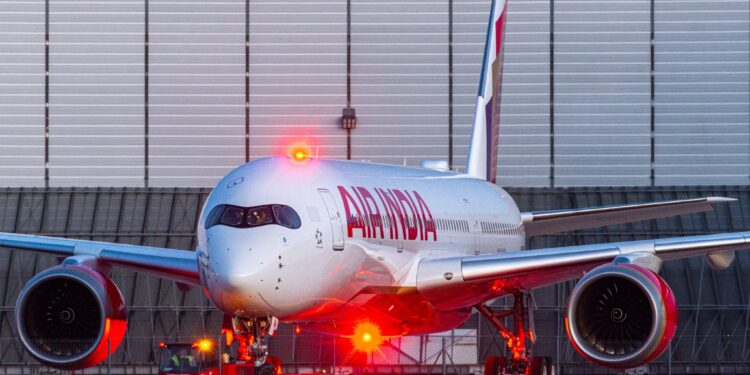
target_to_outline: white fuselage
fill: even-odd
[[[481,254],[520,250],[526,241],[520,214],[514,200],[502,189],[485,181],[448,172],[365,163],[311,159],[299,162],[284,158],[266,158],[240,166],[223,178],[208,197],[198,226],[198,252],[201,281],[207,294],[217,306],[228,314],[247,318],[275,316],[282,320],[317,324],[324,330],[341,331],[348,321],[367,319],[379,320],[387,327],[389,321],[400,321],[390,329],[398,334],[446,330],[460,324],[469,315],[466,309],[449,312],[432,311],[416,291],[416,267],[421,259]],[[219,224],[205,230],[206,217],[213,208],[221,204],[242,207],[282,204],[292,208],[299,214],[301,225],[297,230],[274,224],[241,229]],[[396,315],[414,315],[413,321]]]

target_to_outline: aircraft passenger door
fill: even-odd
[[[344,249],[343,225],[343,221],[331,193],[326,189],[318,189],[319,192],[323,200],[329,219],[332,229],[332,234],[333,250],[340,251]]]

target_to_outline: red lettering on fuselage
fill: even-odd
[[[354,229],[360,229],[362,232],[362,236],[365,237],[366,235],[365,229],[361,222],[362,214],[356,202],[349,192],[342,186],[338,186],[339,191],[342,199],[345,211],[346,217],[347,227],[347,231],[348,237],[353,237],[353,233]],[[353,215],[350,207],[353,207],[356,212],[356,216]]]
[[[370,232],[370,238],[374,238],[377,237],[377,233],[376,229],[379,228],[380,230],[380,239],[384,238],[384,231],[382,226],[382,222],[379,208],[375,200],[372,195],[368,190],[363,187],[357,187],[356,189],[359,195],[361,196],[365,206],[370,215],[370,219],[369,219],[371,231]]]
[[[371,215],[369,209],[363,200],[360,194],[355,187],[351,187],[357,197],[362,207],[362,215],[361,219],[363,223],[365,231],[364,238],[371,238],[371,232],[370,219]]]
[[[381,189],[376,188],[374,189],[378,196],[386,214],[387,215],[385,219],[388,222],[387,226],[389,227],[390,239],[398,239],[398,229],[396,225],[396,220],[394,214],[386,201],[386,197],[387,193]]]
[[[362,238],[385,238],[384,222],[389,229],[389,239],[420,240],[426,241],[430,239],[429,233],[433,234],[431,241],[438,241],[434,219],[426,202],[418,192],[394,189],[372,188],[379,199],[379,203],[367,188],[359,186],[350,188],[353,193],[342,186],[338,186],[346,216],[348,237],[354,237],[355,229],[361,230]],[[399,222],[401,228],[399,232]]]
[[[396,198],[397,201],[405,214],[407,224],[406,229],[406,235],[404,239],[411,240],[415,240],[417,237],[418,227],[417,212],[409,199],[402,191],[398,190],[389,190]],[[412,214],[408,215],[407,213],[407,209]]]
[[[414,196],[418,203],[422,216],[423,220],[426,225],[424,231],[424,239],[427,240],[428,234],[432,233],[433,237],[433,241],[437,241],[437,236],[435,223],[432,215],[427,204],[417,191],[413,191]]]
[[[386,201],[389,208],[393,213],[392,216],[395,216],[398,221],[394,220],[392,226],[395,230],[396,234],[396,239],[403,238],[405,237],[406,229],[406,221],[404,215],[404,213],[396,202],[395,198],[387,191],[383,189],[378,189],[384,196]],[[401,231],[399,235],[398,224],[399,222],[401,226]]]

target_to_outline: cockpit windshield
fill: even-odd
[[[205,228],[207,229],[216,225],[223,225],[236,228],[249,228],[262,226],[272,224],[277,224],[292,229],[298,229],[301,225],[301,219],[295,210],[288,206],[284,205],[273,204],[271,205],[257,206],[248,208],[231,205],[219,205],[213,208],[209,214],[206,221]]]
[[[274,218],[270,208],[267,206],[261,206],[248,209],[247,221],[247,225],[252,226],[259,226],[273,223]]]

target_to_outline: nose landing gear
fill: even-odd
[[[225,326],[224,330],[228,331],[231,329],[233,340],[238,341],[238,362],[242,362],[254,365],[254,374],[259,375],[272,375],[281,374],[281,364],[278,358],[269,355],[266,340],[267,336],[273,336],[278,328],[279,322],[277,318],[273,317],[262,319],[244,319],[237,317],[232,317],[229,324],[225,318]],[[225,327],[230,324],[232,327]]]
[[[510,309],[493,311],[484,304],[474,306],[495,328],[505,341],[511,356],[507,358],[503,356],[490,356],[486,358],[484,375],[501,375],[505,374],[532,375],[554,375],[554,368],[548,358],[540,357],[531,358],[531,346],[527,344],[527,339],[531,345],[536,341],[533,329],[528,328],[533,322],[528,306],[529,294],[518,292],[514,294],[514,306]],[[508,328],[502,320],[507,317],[513,317],[513,328]]]

